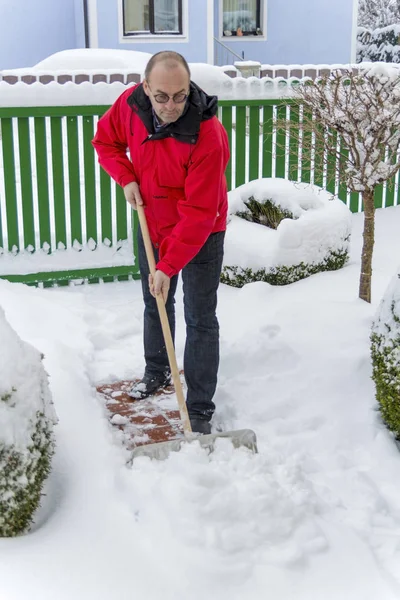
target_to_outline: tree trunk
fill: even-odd
[[[371,303],[371,289],[372,267],[372,262],[374,242],[374,219],[375,215],[374,196],[374,189],[364,190],[362,194],[364,209],[364,220],[363,243],[361,263],[361,270],[359,286],[359,297],[367,302]]]

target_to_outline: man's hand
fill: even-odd
[[[149,278],[149,286],[150,292],[154,298],[161,293],[165,304],[166,303],[170,286],[170,278],[166,274],[159,270],[156,270],[154,278],[150,273]]]
[[[127,201],[132,207],[132,208],[136,210],[137,204],[143,205],[143,201],[141,197],[139,187],[136,182],[132,182],[127,184],[123,189],[125,197]]]

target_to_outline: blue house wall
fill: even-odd
[[[354,19],[354,9],[357,0],[263,0],[264,17],[262,24],[263,37],[247,38],[222,37],[221,8],[223,0],[182,0],[188,14],[184,39],[175,37],[142,39],[133,36],[124,38],[122,32],[122,0],[87,0],[90,20],[89,27],[92,47],[132,50],[154,53],[166,49],[173,49],[183,54],[189,62],[213,62],[214,37],[240,56],[244,53],[244,58],[270,64],[311,63],[346,63],[352,61],[353,38],[355,34]],[[0,70],[31,66],[53,53],[70,48],[85,48],[84,0],[14,0],[0,2]],[[225,64],[232,64],[236,58],[228,53]]]
[[[32,66],[53,53],[66,49],[84,47],[83,2],[75,0],[10,0],[0,2],[0,69],[9,69]]]
[[[214,11],[214,36],[234,52],[241,57],[244,52],[244,60],[254,60],[266,64],[294,64],[347,63],[352,61],[353,25],[353,14],[354,4],[353,0],[268,0],[263,2],[264,17],[261,28],[264,34],[266,22],[266,39],[259,38],[235,37],[222,37],[221,8],[222,0],[215,0]]]

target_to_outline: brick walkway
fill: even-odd
[[[173,386],[168,387],[149,399],[141,400],[136,400],[130,397],[128,393],[135,381],[124,380],[111,384],[106,384],[96,387],[97,391],[105,405],[110,423],[121,431],[123,443],[129,450],[142,445],[170,440],[183,435],[176,399]]]

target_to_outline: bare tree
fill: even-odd
[[[302,115],[300,122],[282,121],[277,123],[277,128],[284,130],[301,145],[305,154],[310,156],[318,151],[318,159],[333,168],[351,191],[361,193],[364,207],[364,224],[359,297],[367,302],[371,302],[371,287],[375,208],[374,203],[374,193],[377,186],[392,179],[400,168],[400,66],[376,64],[372,67],[355,72],[341,70],[316,80],[311,80],[297,86],[295,91],[294,106]]]
[[[371,30],[386,27],[393,24],[400,23],[400,4],[399,0],[359,0],[358,19],[358,25]]]

